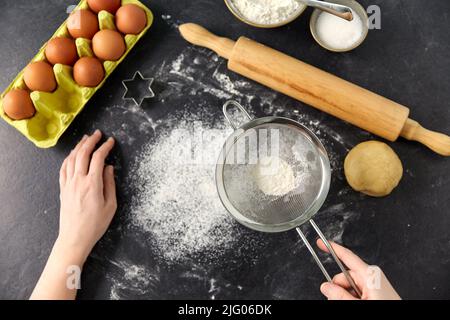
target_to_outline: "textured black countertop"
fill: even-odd
[[[119,143],[110,160],[118,167],[118,192],[120,208],[110,230],[94,251],[85,268],[80,298],[122,299],[189,298],[256,298],[321,299],[319,288],[322,276],[294,232],[272,235],[258,234],[233,224],[239,239],[207,260],[208,248],[194,256],[170,260],[165,253],[155,250],[151,221],[152,213],[145,212],[137,222],[133,202],[141,190],[134,179],[136,173],[133,165],[148,145],[158,141],[160,133],[177,125],[176,113],[199,114],[202,121],[221,121],[220,107],[228,98],[234,98],[249,106],[252,113],[258,116],[274,114],[290,116],[313,128],[323,141],[332,158],[333,180],[328,200],[316,220],[329,237],[342,242],[372,264],[380,265],[404,298],[450,299],[450,164],[448,159],[437,155],[418,144],[400,140],[390,144],[402,160],[405,171],[400,185],[388,198],[376,199],[357,194],[348,187],[343,176],[342,164],[347,151],[358,142],[376,138],[354,127],[227,71],[225,62],[206,50],[190,47],[178,34],[176,26],[184,22],[197,22],[217,33],[233,38],[245,35],[390,98],[411,108],[411,117],[431,129],[450,134],[450,43],[447,36],[450,25],[450,3],[444,0],[362,1],[363,5],[378,4],[382,13],[382,29],[371,31],[364,45],[351,53],[335,54],[323,50],[313,40],[308,27],[311,10],[307,10],[301,18],[288,26],[274,30],[255,29],[238,21],[229,13],[221,0],[142,1],[155,13],[154,25],[91,101],[53,149],[39,150],[4,121],[0,121],[0,298],[27,298],[39,277],[57,234],[58,220],[58,173],[60,165],[68,152],[84,134],[100,128],[108,135],[115,135]],[[5,0],[0,3],[0,86],[2,91],[65,19],[69,2],[60,0],[35,1]],[[154,87],[157,98],[145,101],[141,109],[121,99],[124,92],[121,81],[131,77],[138,69],[147,77],[157,77]]]

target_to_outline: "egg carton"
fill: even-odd
[[[118,61],[107,61],[103,62],[105,73],[104,79],[97,87],[91,88],[79,86],[74,80],[72,73],[73,67],[60,64],[54,64],[53,68],[58,87],[53,93],[34,91],[30,95],[37,113],[32,118],[23,120],[12,120],[5,113],[2,106],[4,96],[12,89],[27,89],[24,80],[24,69],[20,72],[0,97],[0,116],[8,123],[19,131],[39,148],[49,148],[55,146],[62,135],[91,98],[103,85],[109,76],[124,59],[135,45],[149,29],[153,22],[153,13],[138,0],[122,0],[122,5],[135,4],[145,10],[147,17],[147,26],[139,35],[125,35],[126,51]],[[100,30],[109,29],[116,30],[114,16],[105,10],[98,13]],[[79,57],[94,56],[91,46],[91,40],[77,38],[76,44]],[[67,19],[58,29],[52,37],[70,37],[67,27]],[[31,62],[46,60],[45,53],[45,44]],[[89,8],[86,0],[82,0],[74,10]]]

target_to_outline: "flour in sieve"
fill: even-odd
[[[260,159],[253,172],[256,183],[260,190],[267,195],[274,196],[283,196],[296,188],[294,173],[292,167],[287,162],[280,158],[272,156],[267,156]]]
[[[216,255],[231,247],[240,238],[236,230],[236,224],[225,210],[218,197],[214,181],[215,162],[218,158],[222,146],[230,132],[223,122],[216,124],[212,121],[206,121],[201,116],[188,113],[179,117],[173,116],[171,122],[176,123],[171,127],[163,129],[152,142],[145,146],[143,152],[136,162],[133,176],[135,180],[134,184],[138,186],[132,205],[132,222],[149,234],[153,249],[168,262],[175,262],[200,255]],[[187,154],[192,154],[192,159],[188,160]],[[199,141],[199,136],[203,136],[203,141]]]

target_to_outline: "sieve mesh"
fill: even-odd
[[[227,198],[236,210],[247,219],[255,223],[267,225],[286,224],[299,218],[313,205],[321,191],[325,169],[318,148],[311,139],[309,133],[300,127],[289,124],[272,122],[258,125],[245,131],[234,139],[234,143],[225,156],[223,170],[223,184]],[[266,170],[264,162],[268,159],[282,159]],[[262,188],[261,180],[266,185]],[[275,191],[268,193],[266,189]],[[266,171],[262,173],[261,167]]]

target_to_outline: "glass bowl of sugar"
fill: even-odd
[[[329,51],[338,52],[345,52],[353,50],[363,43],[368,34],[368,22],[369,20],[365,9],[356,0],[333,0],[333,2],[339,4],[347,6],[352,9],[353,17],[353,21],[347,21],[323,11],[315,9],[311,17],[310,24],[311,33],[318,44]]]
[[[225,3],[234,16],[243,22],[252,26],[262,28],[274,28],[286,25],[298,18],[305,10],[307,6],[295,0],[225,0]]]

